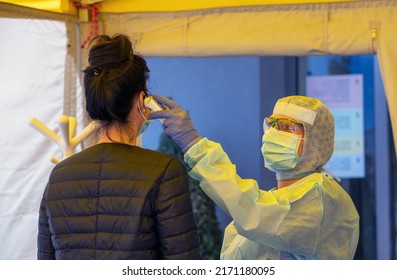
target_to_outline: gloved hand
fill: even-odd
[[[189,116],[186,111],[181,108],[178,104],[171,100],[162,96],[156,94],[152,96],[157,102],[169,108],[169,110],[165,110],[154,112],[149,115],[149,119],[164,119],[163,123],[164,129],[164,133],[173,139],[176,144],[180,147],[184,154],[187,150],[201,139],[194,127],[192,122]]]

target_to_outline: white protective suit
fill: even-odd
[[[357,247],[359,232],[359,217],[355,207],[350,197],[337,182],[323,173],[317,172],[304,177],[288,187],[266,191],[260,190],[256,181],[251,179],[243,179],[236,173],[236,169],[220,145],[207,139],[203,138],[189,149],[185,155],[185,160],[192,169],[189,175],[200,181],[200,186],[211,199],[234,219],[226,228],[220,259],[267,259],[271,260],[286,259],[353,259]]]

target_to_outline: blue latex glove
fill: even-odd
[[[154,112],[149,115],[149,119],[164,119],[163,123],[164,129],[164,133],[173,139],[176,144],[180,147],[184,154],[187,150],[201,139],[193,125],[193,124],[187,112],[181,108],[178,104],[171,100],[162,96],[156,94],[152,96],[157,102],[169,108],[168,110],[165,110]]]

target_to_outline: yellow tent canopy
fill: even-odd
[[[239,0],[199,0],[175,0],[171,1],[155,0],[84,0],[80,1],[60,0],[44,0],[40,1],[20,0],[7,0],[5,1],[0,1],[41,10],[69,14],[76,14],[76,10],[73,2],[78,2],[84,4],[89,4],[98,3],[101,11],[105,13],[147,12],[156,12],[165,11],[169,12],[178,11],[186,11],[208,9],[230,7],[252,6],[269,5],[298,4],[306,3],[345,2],[352,2],[357,0],[303,0],[247,0],[243,1]]]

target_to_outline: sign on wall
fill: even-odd
[[[306,80],[307,85],[307,95],[319,99],[328,106],[334,116],[335,124],[335,142],[333,155],[328,163],[325,167],[337,175],[341,178],[361,178],[365,176],[364,131],[363,92],[363,75],[359,74],[350,74],[346,75],[316,76],[308,76]]]

